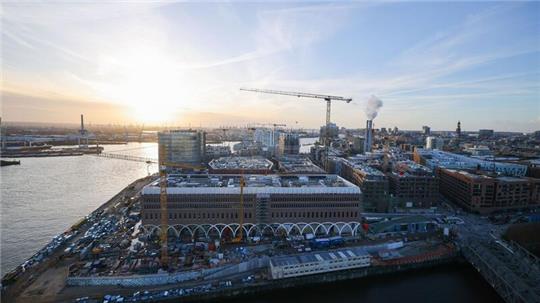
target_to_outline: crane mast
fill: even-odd
[[[165,146],[159,145],[159,172],[160,180],[159,178],[160,194],[160,219],[161,231],[160,235],[161,249],[161,257],[160,259],[162,268],[167,269],[169,264],[168,249],[168,233],[169,221],[167,191],[168,182],[167,181],[167,167],[186,169],[204,169],[205,166],[187,163],[169,163],[165,161],[166,157],[166,153]]]

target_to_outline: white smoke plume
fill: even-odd
[[[372,120],[376,118],[379,109],[383,106],[383,101],[378,98],[373,95],[368,99],[365,110],[368,120]]]

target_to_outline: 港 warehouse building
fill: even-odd
[[[283,176],[271,175],[246,175],[243,191],[243,236],[275,235],[282,234],[287,235],[313,233],[312,234],[353,235],[359,232],[362,207],[362,192],[357,186],[336,175]],[[240,206],[240,175],[169,175],[167,190],[169,233],[176,236],[197,238],[202,237],[219,238],[237,235],[240,231],[240,217],[242,212]],[[147,231],[158,231],[160,227],[160,213],[159,184],[157,181],[142,189],[142,223]]]

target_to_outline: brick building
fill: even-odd
[[[447,169],[439,169],[440,181],[440,190],[443,195],[454,202],[472,211],[480,213],[489,213],[494,211],[512,209],[523,209],[533,207],[538,207],[540,203],[540,179],[513,177],[504,177],[493,175],[489,175],[470,171]]]

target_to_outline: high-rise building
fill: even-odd
[[[422,126],[422,129],[423,135],[429,136],[431,134],[430,129],[430,127],[428,126]]]
[[[444,141],[442,138],[430,136],[426,138],[426,149],[442,149],[444,146]]]
[[[456,130],[456,134],[459,139],[461,136],[461,123],[462,122],[458,121]]]
[[[299,138],[298,134],[290,132],[286,133],[280,133],[279,137],[278,150],[278,154],[280,155],[295,154],[299,154],[300,146]]]
[[[269,147],[275,147],[278,142],[279,133],[276,131],[272,129],[268,128],[256,128],[254,132],[254,141],[260,143],[264,146]]]
[[[198,164],[204,161],[205,155],[205,133],[201,131],[187,130],[172,130],[158,133],[159,152],[160,162],[179,164],[185,163]]]

